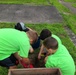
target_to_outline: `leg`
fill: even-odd
[[[0,61],[0,65],[11,69],[16,68],[16,59],[12,54],[11,56],[5,59]]]
[[[16,69],[18,67],[16,66],[10,66],[9,69]]]

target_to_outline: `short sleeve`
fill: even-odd
[[[30,44],[28,43],[26,44],[24,43],[20,45],[19,55],[22,57],[26,57],[27,59],[29,52],[30,48]]]

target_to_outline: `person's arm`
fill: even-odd
[[[40,49],[40,51],[38,55],[38,59],[41,59],[41,55],[44,48],[43,44]]]
[[[21,61],[28,65],[30,64],[30,62],[29,58],[25,58],[18,55],[18,52],[16,52],[15,54],[14,52],[14,57],[15,55],[16,59],[18,59],[18,60],[21,64]]]
[[[32,53],[34,52],[34,49],[32,47],[31,45],[30,50],[29,52]]]
[[[44,60],[45,64],[48,58],[48,56],[46,56]]]
[[[22,57],[19,56],[17,51],[15,54],[14,52],[14,55],[18,61],[22,60]]]
[[[29,52],[30,48],[30,46],[29,39],[27,37],[28,40],[25,39],[25,36],[24,39],[26,40],[21,40],[20,44],[19,45],[19,53],[18,51],[19,56],[23,59],[20,60],[20,64],[21,62],[25,64],[29,64],[30,62],[29,58],[28,57]]]

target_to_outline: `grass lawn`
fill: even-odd
[[[48,5],[48,1],[46,0],[0,0],[0,4],[32,4],[41,5],[39,4],[44,5]]]
[[[67,14],[64,14],[62,15],[65,21],[64,24],[67,25],[76,35],[76,15],[71,14],[65,15]]]
[[[72,6],[76,8],[76,3],[73,3]]]
[[[0,75],[7,75],[8,74],[8,70],[6,68],[2,67],[0,67]]]
[[[58,10],[60,13],[67,12],[68,12],[69,14],[70,10],[60,3],[59,2],[58,0],[50,0],[50,3],[54,5]]]
[[[66,2],[76,2],[76,0],[63,0]]]
[[[71,2],[73,7],[75,7],[76,9],[76,0],[63,0],[66,2]]]

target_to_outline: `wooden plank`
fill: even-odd
[[[13,69],[9,70],[9,71],[8,75],[61,75],[61,73],[59,69],[57,68],[31,68],[33,69],[28,68],[26,69]]]

